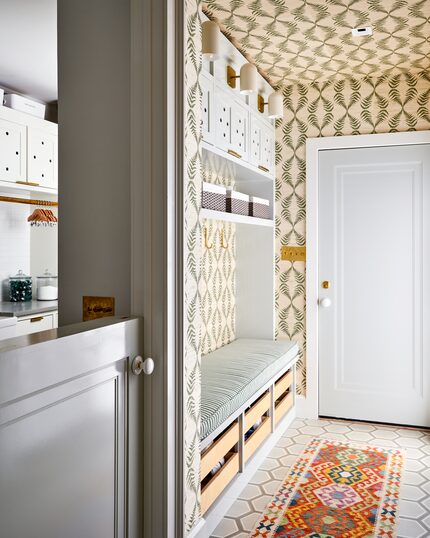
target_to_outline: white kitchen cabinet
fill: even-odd
[[[274,129],[271,127],[262,124],[261,131],[261,155],[260,162],[259,166],[263,168],[270,173],[274,173]]]
[[[231,118],[231,131],[230,150],[232,150],[247,162],[248,159],[248,148],[249,126],[249,112],[247,108],[237,101],[234,101],[231,106],[230,116]]]
[[[214,114],[214,84],[213,77],[203,72],[201,75],[202,105],[202,115],[201,119],[203,140],[213,145],[215,141]]]
[[[261,161],[261,124],[258,119],[255,115],[251,113],[250,122],[250,143],[249,162],[255,166],[259,166]]]
[[[51,312],[36,314],[32,316],[27,316],[19,318],[16,327],[16,336],[21,336],[31,334],[38,332],[55,328],[59,325],[57,323],[56,312]]]
[[[54,189],[57,189],[57,137],[45,131],[36,129],[29,127],[27,139],[28,157],[28,181],[37,183],[41,186]]]
[[[215,87],[214,97],[215,101],[215,142],[217,147],[226,151],[230,150],[231,142],[231,118],[232,100],[228,94],[217,87]]]
[[[26,181],[26,126],[24,125],[0,118],[0,181],[14,182],[19,181]]]

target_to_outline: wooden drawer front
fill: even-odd
[[[275,421],[276,425],[291,408],[293,405],[293,395],[291,391],[276,405],[275,410]]]
[[[235,476],[239,470],[239,456],[236,452],[227,462],[202,490],[201,495],[201,513],[204,514]]]
[[[275,383],[275,401],[292,385],[293,381],[293,372],[290,370],[279,380]]]
[[[217,463],[231,450],[233,446],[239,442],[239,424],[236,422],[212,445],[202,454],[201,461],[201,479],[205,478]]]
[[[262,416],[265,412],[269,410],[270,406],[270,394],[266,393],[256,402],[252,406],[245,414],[245,424],[244,431],[247,432]]]
[[[16,328],[16,335],[18,336],[30,334],[54,328],[53,327],[53,314],[46,315],[40,314],[42,315],[35,315],[34,317],[20,321],[18,321]]]
[[[249,437],[245,443],[245,461],[247,461],[254,453],[271,432],[271,426],[269,417],[264,417],[262,423],[256,431]]]

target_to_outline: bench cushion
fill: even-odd
[[[255,339],[239,339],[209,354],[202,357],[201,414],[201,428],[200,437],[202,441],[220,426],[234,413],[238,410],[260,389],[279,373],[298,354],[298,347],[295,342],[284,340],[278,341]]]

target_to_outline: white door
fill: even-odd
[[[404,146],[320,151],[319,164],[319,298],[319,415],[354,419],[430,427],[430,145]],[[328,288],[323,287],[324,280],[330,284]]]

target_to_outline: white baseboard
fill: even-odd
[[[285,432],[288,427],[296,417],[296,406],[295,406],[282,420],[274,433],[269,436],[266,442],[262,445],[254,456],[247,462],[244,472],[237,475],[219,498],[208,511],[203,519],[199,521],[198,525],[188,534],[187,538],[209,538],[231,507],[257,470]]]
[[[298,418],[313,419],[318,419],[318,413],[315,407],[314,402],[310,400],[310,399],[300,395],[296,395],[296,414]]]

